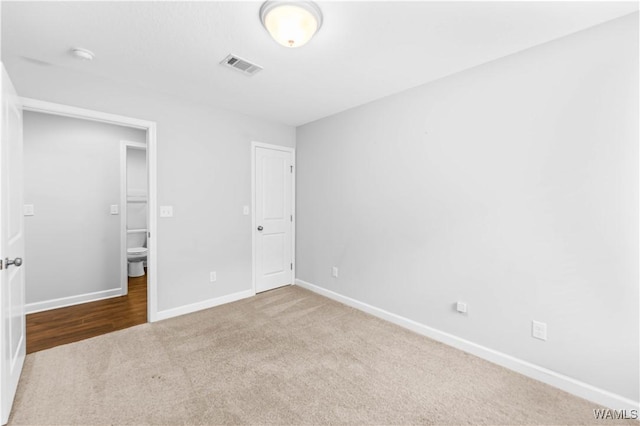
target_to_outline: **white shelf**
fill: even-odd
[[[145,196],[127,196],[127,203],[147,203],[147,197]]]
[[[139,229],[127,229],[127,233],[129,234],[134,233],[146,233],[147,231],[147,229],[145,228],[141,228]]]

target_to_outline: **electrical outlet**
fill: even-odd
[[[337,278],[338,276],[338,267],[334,266],[332,268],[332,277]]]
[[[118,215],[119,213],[119,206],[116,204],[112,205],[110,205],[110,214],[113,215]]]
[[[532,321],[532,337],[545,341],[547,340],[547,324],[542,322],[536,321]]]
[[[243,215],[249,215],[249,206],[246,206],[246,204],[243,208]]]
[[[467,313],[467,304],[464,302],[458,301],[456,304],[456,310],[460,313]]]
[[[212,271],[211,273],[210,271],[210,282],[216,282],[217,278],[217,274],[216,271]]]
[[[23,212],[24,216],[33,216],[34,214],[34,205],[32,204],[24,204],[23,208]]]
[[[160,217],[173,217],[173,206],[160,206]]]

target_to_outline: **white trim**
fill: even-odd
[[[509,355],[475,343],[370,305],[299,279],[294,282],[299,286],[326,297],[390,322],[412,331],[448,345],[519,373],[600,405],[614,409],[640,410],[640,402],[632,400],[605,390]]]
[[[292,234],[291,261],[293,265],[291,273],[291,284],[294,284],[296,267],[295,255],[296,251],[296,237],[295,232],[297,219],[295,210],[296,202],[296,161],[295,148],[252,141],[251,144],[251,215],[252,255],[252,289],[256,295],[256,244],[255,237],[256,221],[255,212],[256,208],[255,201],[256,196],[255,179],[255,162],[256,148],[262,148],[289,152],[291,155],[291,163],[293,167],[292,180],[292,186],[291,213],[293,217],[292,224]]]
[[[129,231],[127,228],[128,201],[127,186],[127,148],[136,149],[146,151],[146,143],[122,140],[120,142],[120,220],[120,233],[121,237],[120,242],[120,276],[122,295],[128,295],[128,265],[127,240]],[[145,228],[144,232],[148,232]]]
[[[219,297],[198,302],[191,304],[165,310],[158,312],[156,320],[163,320],[207,309],[255,296],[255,292],[251,290],[242,291]]]
[[[146,130],[153,122],[92,110],[66,105],[22,97],[21,102],[24,109],[29,111],[75,118],[135,128]]]
[[[30,314],[49,310],[61,308],[75,305],[90,302],[121,296],[121,289],[119,286],[118,288],[83,294],[55,299],[39,302],[30,303],[25,305],[25,310],[26,314]]]
[[[296,162],[296,156],[295,149],[292,149],[291,154],[291,160],[293,168],[292,175],[292,202],[291,207],[292,213],[292,250],[291,254],[293,267],[292,266],[291,285],[295,284],[296,271],[296,225],[297,221],[296,208],[296,177],[297,173]]]
[[[157,202],[157,135],[155,122],[128,117],[92,110],[27,98],[21,98],[23,110],[63,116],[146,130],[147,146],[148,202],[148,228],[150,236],[148,241],[147,284],[147,321],[152,322],[157,321],[157,214],[156,210]]]
[[[121,295],[128,295],[127,254],[127,235],[126,231],[127,217],[127,211],[126,196],[127,192],[126,181],[126,154],[127,146],[125,141],[120,141],[120,277]]]
[[[156,130],[156,124],[154,122],[147,130],[147,171],[148,175],[147,212],[147,222],[148,236],[147,240],[148,252],[147,261],[148,317],[148,322],[153,322],[158,320],[157,314],[158,308],[157,308],[158,258],[157,239],[158,241],[157,218],[157,153]]]
[[[256,291],[256,239],[254,230],[256,229],[256,221],[255,212],[256,206],[255,199],[256,195],[255,180],[255,166],[256,162],[255,155],[255,150],[257,142],[252,142],[251,145],[251,228],[252,250],[252,261],[251,265],[252,277],[252,289],[255,295]]]

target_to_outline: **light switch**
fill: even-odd
[[[249,206],[244,206],[243,209],[243,214],[245,215],[249,215]]]
[[[24,204],[23,208],[23,212],[24,216],[33,216],[34,214],[34,205],[32,204]]]
[[[110,211],[111,215],[118,215],[119,213],[119,206],[116,204],[110,206]]]
[[[533,320],[535,321],[532,321],[532,337],[542,340],[546,341],[547,339],[547,324],[542,322],[537,321]]]
[[[160,206],[160,217],[173,217],[173,206]]]

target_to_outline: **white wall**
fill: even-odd
[[[120,215],[110,215],[110,204],[120,204],[120,139],[145,141],[145,131],[105,124],[31,112],[24,112],[24,166],[25,204],[34,204],[35,215],[25,217],[25,255],[28,265],[26,272],[26,303],[32,304],[108,290],[120,287]]]
[[[146,150],[136,148],[128,147],[126,153],[126,163],[127,170],[126,174],[127,180],[127,194],[134,196],[146,196],[147,188],[146,152]]]
[[[638,15],[634,14],[301,127],[297,131],[297,274],[300,279],[633,400],[639,400],[638,230]],[[548,342],[531,338],[531,319],[548,323]],[[457,299],[468,302],[468,316],[459,315],[452,308]],[[331,278],[331,266],[339,266],[339,279]]]
[[[15,66],[8,70],[21,96],[138,118],[157,122],[158,162],[158,205],[174,205],[174,217],[158,219],[158,307],[160,311],[192,304],[251,289],[251,216],[242,215],[243,205],[251,205],[250,143],[254,141],[290,146],[295,146],[295,128],[193,103],[132,87],[125,87],[110,80],[78,73],[59,67],[43,67],[20,60]],[[209,283],[209,271],[217,270],[217,283]]]
[[[128,147],[126,151],[126,178],[127,196],[138,197],[147,197],[147,177],[146,150]],[[132,202],[127,204],[127,229],[147,229],[147,202]],[[140,241],[144,242],[144,238],[142,234],[133,236],[134,247],[140,247]]]

